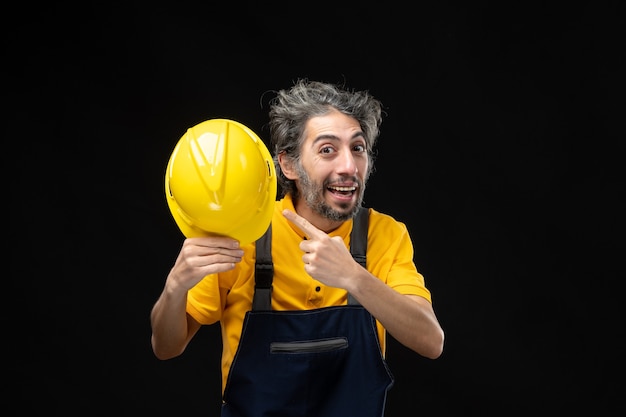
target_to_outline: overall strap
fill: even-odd
[[[271,224],[263,236],[256,241],[255,285],[255,291],[252,306],[252,310],[271,310],[271,301],[273,274],[273,263],[271,255],[271,237],[272,239]],[[354,218],[350,241],[350,251],[354,259],[366,269],[367,238],[368,233],[369,209],[365,207],[361,207]],[[359,305],[360,303],[350,294],[348,294],[348,305]]]
[[[263,236],[256,241],[255,285],[255,291],[252,306],[252,310],[271,310],[271,300],[273,276],[273,263],[271,253],[272,228],[270,224]]]
[[[350,251],[354,259],[364,268],[366,268],[366,258],[368,234],[369,209],[365,207],[361,207],[354,218],[350,241]],[[348,292],[348,305],[360,305],[360,303]]]

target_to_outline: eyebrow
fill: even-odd
[[[336,141],[341,139],[337,136],[332,134],[324,134],[319,136],[314,139],[313,144],[314,144],[321,140],[334,140]],[[351,140],[352,140],[359,137],[365,140],[365,137],[363,131],[359,131],[354,133],[350,139]]]

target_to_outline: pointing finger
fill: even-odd
[[[285,217],[299,228],[304,234],[310,238],[314,238],[320,234],[325,234],[314,226],[308,221],[293,211],[285,209],[282,213]]]

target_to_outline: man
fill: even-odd
[[[401,343],[424,357],[435,359],[443,352],[444,334],[431,304],[431,295],[413,261],[413,247],[405,224],[375,210],[361,207],[367,180],[373,168],[373,151],[382,118],[382,104],[367,92],[349,91],[331,84],[298,79],[290,89],[278,91],[270,106],[270,137],[281,196],[276,203],[267,240],[272,266],[270,299],[266,307],[252,311],[255,289],[255,264],[261,257],[259,242],[240,246],[236,240],[224,237],[187,238],[166,280],[164,290],[151,311],[153,351],[159,359],[169,359],[181,354],[201,326],[220,322],[223,342],[222,364],[223,416],[379,416],[383,414],[386,393],[394,381],[384,361],[386,331]],[[350,252],[356,215],[363,212],[369,215],[366,225],[366,268]]]

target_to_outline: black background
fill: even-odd
[[[387,359],[397,380],[389,395],[386,415],[470,416],[584,412],[599,416],[623,415],[626,390],[623,380],[624,329],[621,218],[624,213],[622,167],[624,148],[624,6],[622,2],[580,2],[576,5],[545,2],[397,3],[331,2],[268,4],[192,2],[160,5],[133,1],[117,5],[109,3],[45,4],[4,13],[4,198],[7,257],[3,308],[6,402],[15,403],[19,414],[65,412],[86,415],[219,415],[219,336],[218,326],[204,328],[182,357],[166,362],[156,360],[150,348],[149,313],[183,240],[168,211],[163,192],[164,169],[172,149],[187,128],[210,118],[225,117],[241,121],[267,140],[267,91],[289,87],[297,77],[344,83],[353,89],[366,89],[382,101],[387,112],[378,147],[377,169],[369,183],[365,204],[407,223],[415,244],[415,260],[433,294],[434,307],[447,336],[443,356],[435,361],[422,359],[391,339]]]

